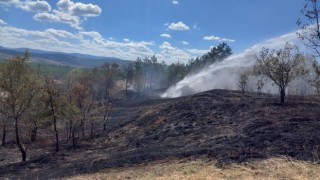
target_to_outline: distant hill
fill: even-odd
[[[69,66],[76,67],[87,67],[89,68],[101,65],[105,63],[110,63],[115,62],[121,65],[126,64],[132,62],[128,60],[123,60],[118,58],[110,57],[103,57],[83,54],[75,53],[71,53],[53,52],[34,49],[29,49],[30,55],[31,53],[30,61],[34,62],[47,63],[52,64]],[[14,56],[24,53],[26,48],[17,48],[17,49],[1,47],[0,45],[0,59],[7,59]]]

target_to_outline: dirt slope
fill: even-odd
[[[243,162],[255,159],[266,159],[283,155],[304,161],[317,161],[320,150],[320,103],[313,97],[301,99],[297,97],[289,98],[287,103],[283,107],[278,104],[278,98],[270,95],[250,93],[243,95],[239,91],[213,90],[192,96],[173,99],[135,101],[123,103],[119,103],[121,106],[111,119],[109,125],[112,131],[99,137],[83,142],[81,148],[74,150],[64,150],[59,153],[36,157],[25,163],[18,163],[0,166],[0,178],[8,177],[13,178],[37,178],[41,179],[66,177],[84,173],[88,173],[107,168],[130,166],[139,163],[164,159],[206,156],[217,160],[217,166],[235,162]]]

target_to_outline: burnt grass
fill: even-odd
[[[218,90],[213,90],[191,96],[169,99],[154,99],[134,100],[118,103],[119,107],[113,114],[108,125],[108,132],[98,134],[96,137],[83,140],[77,149],[68,148],[68,146],[63,147],[61,152],[54,153],[54,146],[52,141],[49,149],[43,150],[44,146],[40,143],[36,144],[27,162],[2,163],[0,167],[0,178],[17,179],[15,178],[37,179],[60,178],[87,173],[95,172],[107,168],[119,168],[156,160],[165,159],[205,156],[211,159],[219,160],[217,166],[222,166],[229,163],[235,163],[281,156],[289,156],[299,160],[318,162],[320,151],[320,101],[314,97],[287,97],[285,105],[279,104],[279,97],[273,95],[253,93],[242,94],[238,91]],[[0,149],[0,157],[3,161],[10,156],[20,158],[20,154],[12,145],[8,147]]]

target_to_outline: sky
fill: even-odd
[[[0,46],[14,48],[31,48],[57,52],[80,53],[100,56],[115,57],[128,60],[134,60],[138,57],[142,58],[154,55],[168,63],[175,62],[186,62],[190,59],[204,54],[219,43],[226,42],[230,45],[234,53],[239,53],[256,44],[294,32],[298,29],[296,22],[302,15],[300,11],[303,7],[304,0],[168,0],[56,0],[0,0]]]

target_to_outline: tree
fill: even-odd
[[[124,77],[125,81],[125,91],[127,95],[128,86],[131,82],[132,83],[134,76],[134,67],[132,63],[130,63],[126,65],[123,68],[123,73],[122,73]]]
[[[103,96],[99,97],[105,99],[110,99],[111,97],[110,95],[112,90],[115,85],[116,81],[119,77],[120,73],[119,66],[117,63],[114,63],[110,64],[106,63],[99,67],[99,74],[98,72],[99,79],[99,83],[100,83],[99,87],[102,88],[101,95]]]
[[[316,92],[319,96],[320,94],[320,67],[317,61],[315,59],[313,62],[312,68],[313,67],[314,74],[314,78],[309,81],[310,85],[316,89]]]
[[[249,74],[248,72],[244,72],[240,74],[239,80],[238,84],[242,92],[243,95],[247,89],[248,85],[248,80]]]
[[[8,106],[8,113],[14,121],[14,127],[16,143],[21,153],[22,157],[22,161],[26,161],[26,149],[22,143],[20,137],[19,129],[20,123],[21,118],[25,115],[26,111],[30,106],[35,95],[37,90],[36,83],[34,78],[30,72],[27,67],[26,62],[29,58],[29,53],[30,52],[26,51],[23,57],[19,56],[19,55],[11,59],[0,67],[0,92],[8,94],[5,96],[1,96],[1,101]]]
[[[61,101],[60,94],[61,94],[60,90],[57,86],[57,85],[53,79],[49,77],[46,77],[45,80],[45,84],[43,89],[45,93],[44,99],[42,99],[46,102],[48,111],[49,112],[48,114],[50,118],[51,116],[53,123],[53,129],[55,133],[55,139],[56,143],[55,144],[56,148],[56,152],[60,151],[59,150],[59,136],[57,126],[57,119],[59,112],[60,109],[61,111],[61,105],[60,107]]]
[[[7,129],[8,123],[10,119],[8,118],[10,117],[8,113],[8,106],[6,106],[6,104],[0,102],[0,113],[1,117],[0,126],[2,129],[2,142],[1,146],[5,146],[6,145]],[[0,96],[5,97],[6,95],[5,93],[1,93]]]
[[[265,77],[269,79],[278,86],[280,95],[281,103],[284,103],[285,96],[285,92],[288,85],[291,82],[295,79],[307,73],[304,62],[305,58],[299,51],[297,47],[286,42],[284,49],[272,50],[267,49],[269,48],[264,48],[255,56],[256,62],[253,72],[255,76],[261,76]]]
[[[304,7],[301,11],[304,16],[305,19],[298,18],[297,24],[300,28],[300,30],[297,34],[300,39],[304,40],[306,46],[313,50],[318,55],[320,55],[320,8],[320,4],[319,0],[306,0]]]
[[[180,81],[185,77],[187,72],[186,65],[181,63],[173,63],[167,67],[167,69],[166,86],[169,87],[174,84],[175,84]]]
[[[201,58],[197,57],[196,59],[192,59],[188,62],[187,67],[189,73],[194,72],[196,72],[214,63],[219,62],[225,59],[231,55],[232,55],[232,50],[230,46],[226,43],[222,43],[214,47],[207,53],[200,57]]]

